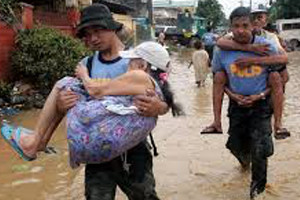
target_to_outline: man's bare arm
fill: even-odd
[[[268,55],[270,50],[268,44],[242,44],[238,43],[233,40],[229,38],[221,37],[221,38],[217,40],[217,46],[221,49],[231,51],[239,51],[252,52],[258,55]]]
[[[213,83],[213,107],[214,119],[214,123],[217,127],[221,127],[221,119],[222,107],[224,92],[225,87],[226,83],[226,73],[224,72],[216,72],[218,73],[214,74]]]
[[[276,67],[280,65],[284,65],[288,64],[288,59],[286,54],[276,54],[278,55],[265,56],[259,57],[255,57],[241,58],[235,61],[236,66],[245,67],[253,65],[257,65],[271,67]]]
[[[256,64],[261,65],[265,65],[269,66],[276,65],[284,65],[288,64],[288,58],[286,54],[280,54],[278,55],[273,55],[260,57],[256,58]]]

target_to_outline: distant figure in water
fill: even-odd
[[[194,46],[196,50],[193,54],[192,57],[192,63],[194,67],[195,75],[195,81],[198,87],[204,86],[207,76],[210,71],[209,64],[210,62],[208,53],[204,50],[203,45],[201,41],[196,41],[198,42],[195,42]]]
[[[158,36],[158,38],[157,42],[163,46],[165,46],[165,35],[164,31],[161,31]]]

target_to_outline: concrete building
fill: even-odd
[[[196,9],[198,5],[198,0],[188,0],[184,1],[172,0],[153,0],[154,13],[155,13],[154,15],[161,10],[170,10],[172,13],[172,10],[176,10],[180,11],[189,10],[191,14],[192,13],[195,13]]]

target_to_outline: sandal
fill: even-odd
[[[282,139],[286,139],[286,138],[291,136],[291,133],[285,128],[281,128],[277,130],[276,131],[274,135],[275,139],[279,140]]]
[[[213,126],[207,126],[209,127],[205,127],[200,133],[201,134],[223,134],[223,132],[218,130]]]
[[[1,128],[1,134],[2,136],[11,147],[23,160],[28,161],[32,161],[36,159],[36,157],[32,157],[28,156],[25,154],[20,146],[20,139],[21,133],[24,134],[30,134],[32,131],[29,130],[21,127],[15,127],[7,123],[2,123]]]

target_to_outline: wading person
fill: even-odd
[[[284,104],[284,96],[285,86],[289,79],[288,72],[286,66],[287,62],[275,67],[270,67],[269,84],[272,89],[271,93],[274,112],[274,134],[276,139],[282,139],[291,135],[287,128],[282,127],[282,116]],[[268,15],[267,10],[261,9],[251,11],[252,22],[254,29],[254,33],[267,39],[273,42],[277,47],[282,55],[286,57],[287,61],[287,55],[284,48],[282,46],[280,40],[276,34],[268,31],[264,29],[267,25],[268,21]]]
[[[207,27],[207,32],[203,34],[203,35],[201,39],[204,45],[205,52],[206,51],[209,55],[210,62],[213,58],[213,53],[217,38],[217,36],[212,32],[212,28],[211,27]]]
[[[115,197],[116,188],[118,185],[130,200],[157,200],[158,199],[155,189],[155,181],[152,169],[152,156],[150,151],[148,142],[145,140],[128,151],[124,156],[120,156],[108,162],[99,164],[87,164],[85,171],[85,195],[87,200],[113,200]],[[94,4],[82,10],[80,22],[77,28],[78,37],[82,38],[85,42],[92,50],[96,51],[93,57],[90,77],[95,81],[104,82],[110,79],[114,79],[123,74],[128,70],[129,59],[119,57],[119,51],[123,51],[124,47],[118,38],[116,32],[121,29],[122,25],[114,20],[109,10],[106,6],[99,4]],[[58,125],[67,111],[76,105],[79,97],[76,93],[70,90],[55,92],[59,88],[55,87],[51,93],[58,94],[50,97],[57,99],[57,105],[44,109],[55,109],[62,114],[53,116],[51,126],[44,130],[37,130],[37,132],[46,132],[45,136],[40,138],[40,146],[36,148],[42,149],[46,145],[50,138],[53,131]],[[164,114],[168,111],[168,105],[159,98],[153,90],[147,91],[146,95],[138,96],[134,98],[134,104],[138,109],[141,115],[152,117],[159,115]],[[88,58],[87,58],[80,62],[87,66]]]
[[[264,191],[267,180],[267,158],[273,154],[273,147],[271,121],[272,110],[270,102],[270,97],[267,95],[268,69],[262,65],[249,63],[244,63],[243,59],[250,57],[259,59],[260,57],[253,53],[240,51],[227,51],[218,49],[215,53],[212,63],[213,71],[215,74],[220,72],[225,73],[228,79],[228,85],[226,90],[229,94],[230,100],[228,111],[229,123],[229,137],[226,146],[241,164],[243,168],[251,167],[252,172],[251,176],[250,197],[253,199]],[[271,53],[277,54],[277,50],[275,46],[267,40],[262,37],[256,36],[252,34],[253,29],[250,18],[250,13],[248,9],[243,7],[238,7],[230,14],[230,27],[233,34],[233,40],[237,43],[243,45],[252,44],[267,44]],[[220,106],[222,101],[225,86],[216,83],[216,79],[213,86],[214,110],[221,110]]]
[[[196,50],[196,51],[193,52],[192,59],[192,63],[194,67],[195,77],[195,81],[198,87],[203,86],[204,86],[205,81],[210,70],[209,68],[209,64],[210,62],[208,53],[204,50],[203,46],[201,41],[196,41],[198,42],[195,42],[194,46]]]
[[[128,72],[110,81],[104,82],[96,82],[89,77],[89,73],[87,67],[81,64],[77,65],[76,74],[79,79],[71,77],[66,77],[57,82],[56,87],[60,89],[70,88],[78,94],[80,98],[74,107],[68,111],[67,118],[67,137],[69,145],[70,159],[70,164],[72,168],[76,168],[81,164],[92,164],[106,162],[122,154],[140,142],[146,139],[147,135],[153,130],[156,124],[157,117],[146,117],[139,114],[136,107],[132,105],[133,95],[143,95],[147,89],[151,89],[155,91],[158,96],[167,103],[172,110],[173,117],[183,114],[182,110],[174,101],[173,94],[169,87],[167,80],[170,58],[167,51],[160,44],[153,42],[144,42],[131,51],[122,51],[120,55],[124,58],[130,58]],[[3,123],[1,129],[1,133],[5,138],[25,160],[31,160],[35,158],[39,145],[40,138],[44,136],[45,132],[31,131],[29,135],[28,129]],[[51,126],[52,121],[50,120],[58,114],[54,108],[56,104],[56,99],[49,96],[44,107],[54,109],[43,109],[40,116],[35,130],[45,130]],[[52,92],[51,96],[58,96]]]
[[[158,36],[157,42],[163,46],[165,46],[165,35],[164,31],[161,31]]]
[[[280,53],[279,55],[268,55],[270,54],[268,45],[254,44],[244,44],[242,45],[234,41],[231,34],[229,34],[221,38],[217,42],[217,46],[224,50],[234,50],[248,52],[252,52],[262,57],[258,58],[244,58],[239,60],[241,64],[245,63],[247,64],[268,66],[269,75],[268,76],[268,85],[269,89],[263,95],[269,94],[271,92],[272,101],[274,113],[274,135],[276,139],[282,139],[290,135],[286,128],[282,128],[282,123],[283,97],[283,93],[285,85],[288,80],[288,75],[287,70],[285,65],[288,63],[288,58],[277,37],[275,34],[267,32],[263,28],[266,24],[267,19],[267,15],[266,11],[262,10],[256,10],[251,12],[251,22],[253,26],[253,34],[263,37],[272,42],[276,46]],[[205,128],[202,132],[205,133],[217,133],[222,132],[221,119],[221,107],[217,107],[219,108],[214,108],[215,112],[214,118],[214,122],[209,126]],[[217,72],[214,76],[214,81],[218,84],[225,86],[227,79],[225,72]],[[220,103],[219,101],[218,104],[222,105],[222,98]]]

